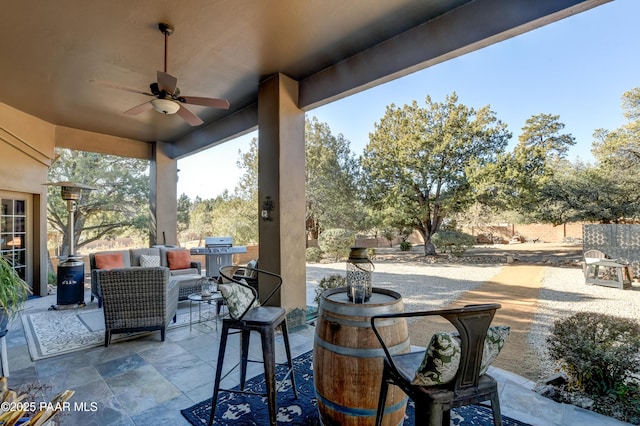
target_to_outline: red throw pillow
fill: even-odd
[[[123,257],[121,253],[104,253],[102,254],[95,254],[95,262],[97,269],[105,269],[107,270],[116,268],[120,268],[124,267]]]
[[[169,269],[172,270],[187,269],[191,267],[191,260],[190,251],[186,250],[171,250],[167,251],[167,258]]]

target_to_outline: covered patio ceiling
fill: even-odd
[[[299,108],[307,110],[605,3],[610,0],[217,0],[126,0],[92,1],[68,0],[46,1],[25,0],[6,2],[3,6],[4,25],[0,27],[0,102],[56,125],[148,142],[157,141],[169,142],[173,150],[168,156],[179,158],[212,146],[257,128],[258,83],[274,74],[281,73],[299,82]],[[151,109],[138,115],[124,115],[124,111],[151,99],[147,96],[95,84],[97,80],[148,92],[150,83],[156,82],[156,70],[163,70],[164,37],[158,29],[159,21],[175,26],[175,33],[169,37],[167,72],[178,78],[178,85],[183,95],[227,98],[232,106],[227,110],[189,105],[189,109],[205,122],[193,128],[176,115],[163,115]]]

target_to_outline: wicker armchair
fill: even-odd
[[[108,270],[99,270],[99,275],[104,307],[105,329],[105,347],[109,345],[112,334],[144,331],[161,330],[161,340],[165,341],[165,329],[171,319],[175,322],[178,299],[179,285],[169,281],[170,272],[168,267],[140,267],[138,268],[124,268]]]

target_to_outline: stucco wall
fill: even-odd
[[[27,265],[31,272],[27,274],[27,279],[32,287],[35,294],[45,295],[47,289],[46,214],[46,196],[47,188],[44,184],[47,180],[47,170],[54,158],[55,138],[55,126],[1,103],[0,104],[0,191],[14,193],[30,194],[26,197],[28,201],[28,212],[31,218],[31,222],[28,226],[29,234],[28,246],[29,254]]]
[[[490,235],[505,242],[517,236],[523,241],[550,242],[558,243],[563,241],[568,238],[578,239],[582,239],[582,230],[583,222],[577,222],[558,225],[546,224],[518,224],[496,225],[474,226],[463,227],[463,231],[472,235],[478,236],[478,243],[487,243],[491,242],[487,237]]]
[[[47,252],[46,247],[47,225],[46,221],[47,189],[46,185],[48,169],[55,157],[55,148],[59,147],[118,155],[151,160],[153,156],[153,144],[89,132],[55,125],[22,112],[5,104],[0,103],[0,192],[30,194],[30,212],[32,218],[29,265],[32,271],[30,283],[36,294],[45,295],[47,288]]]
[[[0,187],[6,190],[35,193],[46,193],[46,188],[41,185],[46,182],[48,167],[54,158],[55,136],[55,130],[53,125],[17,110],[0,102]]]

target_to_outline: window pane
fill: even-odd
[[[14,263],[14,253],[11,251],[2,251],[1,255],[11,264],[13,265]]]
[[[26,234],[23,233],[19,234],[14,234],[14,236],[12,242],[12,248],[16,250],[25,249],[25,235]]]
[[[26,267],[22,266],[24,267],[15,268],[18,275],[21,279],[25,280],[26,278]]]
[[[14,268],[25,265],[25,251],[21,250],[20,251],[16,251],[14,257]]]
[[[2,215],[12,215],[13,213],[13,200],[7,199],[3,199],[1,200],[2,210]]]
[[[25,217],[15,217],[14,220],[14,227],[13,231],[16,232],[24,232],[26,231],[25,226]]]
[[[6,232],[11,233],[13,230],[13,217],[3,217],[2,220],[0,232],[4,233]]]
[[[26,214],[25,205],[25,201],[23,200],[15,200],[15,215],[24,215]]]
[[[13,238],[13,234],[7,233],[2,233],[0,236],[1,246],[0,246],[2,250],[6,250],[11,249],[11,247],[10,243],[11,243]]]

